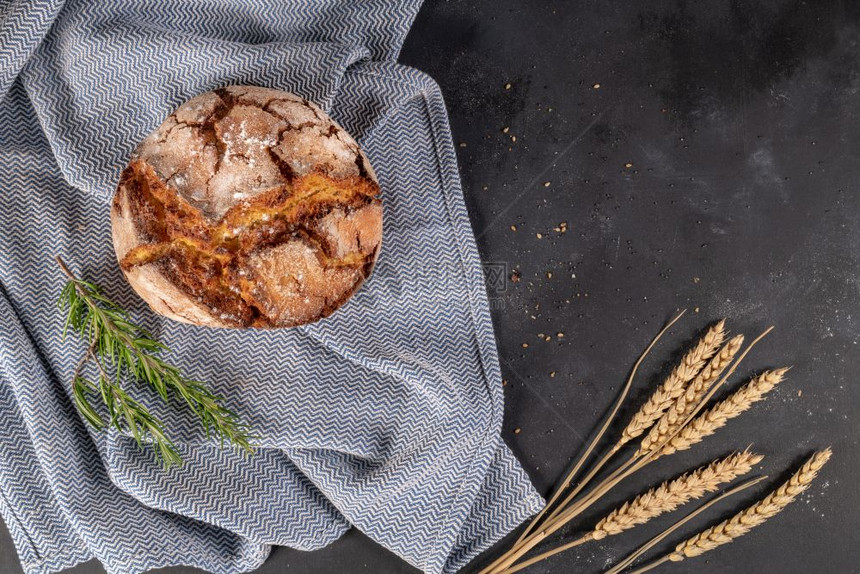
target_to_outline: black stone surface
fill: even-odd
[[[667,572],[860,573],[860,519],[858,390],[860,290],[860,115],[860,5],[851,2],[775,1],[648,2],[476,1],[426,2],[403,49],[401,61],[430,73],[441,86],[449,108],[467,204],[483,259],[516,270],[521,278],[491,292],[499,350],[507,383],[504,436],[544,494],[604,415],[640,350],[677,308],[689,308],[688,315],[644,365],[632,395],[640,400],[677,359],[686,340],[719,317],[728,317],[732,331],[755,335],[771,323],[778,327],[750,356],[734,382],[767,367],[794,365],[789,377],[768,400],[695,449],[657,463],[588,515],[592,518],[650,484],[747,445],[767,456],[761,471],[772,476],[763,486],[714,508],[690,530],[729,515],[783,479],[814,450],[832,444],[836,456],[807,495],[765,526],[701,558],[663,568]],[[357,532],[350,535],[318,553],[278,549],[259,572],[416,572]],[[672,521],[662,519],[634,531],[563,554],[532,568],[531,572],[599,572]],[[7,531],[0,532],[0,572],[20,572]],[[90,562],[73,570],[79,574],[103,571]],[[566,234],[554,229],[566,221]]]

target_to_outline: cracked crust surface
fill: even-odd
[[[232,86],[196,96],[178,108],[135,151],[114,195],[111,211],[113,240],[119,263],[131,285],[156,312],[180,321],[216,327],[287,327],[312,322],[339,308],[370,274],[381,244],[382,210],[375,174],[355,141],[317,106],[295,95],[272,89],[248,86]]]

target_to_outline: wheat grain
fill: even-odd
[[[712,462],[711,464],[651,490],[628,503],[605,518],[590,532],[572,541],[505,569],[503,574],[512,574],[557,554],[569,550],[587,542],[601,539],[631,528],[665,512],[669,512],[688,501],[718,489],[720,484],[731,481],[735,478],[750,471],[751,467],[762,460],[761,456],[747,452],[730,455],[725,459]],[[660,537],[665,537],[691,517],[701,512],[725,498],[752,486],[765,478],[759,477],[724,492],[719,496],[706,503],[671,529],[664,532]],[[636,559],[642,553],[651,546],[642,549],[626,561],[613,568],[610,572],[620,572]]]
[[[696,557],[721,545],[726,544],[743,535],[775,515],[807,489],[832,454],[831,448],[827,449],[814,454],[790,479],[776,490],[754,505],[742,511],[731,518],[705,530],[681,543],[667,556],[670,561],[681,561],[687,558]]]
[[[703,397],[719,378],[721,373],[731,362],[739,350],[743,342],[743,335],[738,335],[730,340],[710,361],[686,388],[684,392],[676,400],[651,429],[642,441],[636,455],[641,456],[649,453],[668,440],[683,425],[687,418],[696,408]]]
[[[598,523],[590,535],[592,539],[598,540],[634,527],[662,514],[673,511],[683,504],[718,490],[721,484],[725,484],[747,473],[764,458],[759,455],[746,451],[734,454],[664,483],[640,495],[613,511]]]
[[[651,427],[684,392],[689,382],[694,379],[704,366],[706,361],[713,357],[725,339],[725,319],[710,328],[692,349],[685,354],[680,364],[676,366],[667,378],[635,415],[623,431],[620,439],[613,449],[615,451],[642,434]]]
[[[640,547],[626,558],[608,570],[603,574],[619,574],[624,571],[640,557],[680,528],[706,511],[713,506],[718,504],[727,498],[754,486],[766,479],[766,474],[746,481],[714,497],[691,512]],[[629,574],[641,574],[657,567],[670,560],[667,554],[661,558]]]
[[[781,368],[771,371],[767,371],[754,378],[723,401],[694,419],[675,436],[669,442],[662,450],[661,456],[688,449],[726,424],[729,420],[738,416],[750,408],[755,403],[764,399],[766,394],[783,380],[788,368]]]

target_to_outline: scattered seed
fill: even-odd
[[[517,226],[515,225],[511,225],[510,227],[511,231],[512,231],[516,232],[517,230]]]
[[[511,138],[511,141],[515,143],[517,141],[517,137],[514,135],[513,135],[509,138]]]
[[[547,279],[552,279],[553,275],[552,272],[547,272],[546,275]]]
[[[602,86],[599,83],[595,83],[592,87],[594,88],[592,89],[598,89]]]
[[[510,128],[509,127],[505,127],[502,129],[502,133],[507,134],[509,132]]]
[[[510,90],[512,88],[512,84],[510,83],[506,83],[504,87],[506,91],[507,90]]]
[[[693,279],[693,283],[696,284],[698,284],[700,282],[700,278],[698,277],[694,277]]]
[[[629,168],[628,169],[633,167],[633,164],[629,162],[625,164],[625,168]]]
[[[537,240],[538,239],[542,239],[543,235],[540,233],[536,233]]]
[[[508,382],[506,379],[503,379],[502,381],[502,385],[505,386],[507,386]]]
[[[551,341],[551,337],[550,336],[546,336],[544,340],[547,342]]]
[[[549,187],[551,186],[551,182],[549,181],[547,181],[543,183],[544,187]]]
[[[549,376],[551,377],[549,378],[554,378],[556,376],[556,372],[555,371],[551,371],[553,372],[550,372]]]
[[[459,147],[463,148],[467,147],[467,144],[465,142],[461,142],[460,144],[459,142]]]
[[[558,332],[557,335],[558,338],[564,338],[565,336],[566,335],[562,332]]]
[[[516,434],[520,434],[521,432],[521,428],[519,428],[519,427],[514,430],[515,435]]]
[[[528,343],[522,343],[522,348],[527,348],[529,347]]]

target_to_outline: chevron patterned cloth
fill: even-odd
[[[454,572],[537,510],[542,501],[499,435],[503,406],[499,367],[481,267],[461,192],[445,107],[439,89],[429,77],[394,62],[421,1],[175,0],[0,0],[0,423],[0,511],[12,535],[25,573],[54,572],[95,557],[111,573],[139,572],[170,565],[188,565],[214,572],[244,572],[259,567],[275,544],[309,551],[330,544],[353,525],[424,572]],[[109,199],[132,149],[180,103],[199,93],[230,84],[254,84],[292,91],[318,103],[358,139],[379,175],[384,201],[384,247],[372,278],[339,312],[315,325],[271,332],[212,330],[171,322],[152,313],[127,285],[116,263],[110,237]],[[174,350],[170,356],[188,375],[209,382],[261,437],[258,453],[249,459],[209,441],[192,418],[177,405],[160,405],[148,390],[131,386],[129,391],[165,421],[186,463],[165,472],[128,437],[116,432],[93,433],[81,420],[70,399],[70,376],[84,348],[78,340],[61,341],[62,313],[54,306],[64,279],[51,257],[59,254],[80,274],[96,282]]]

